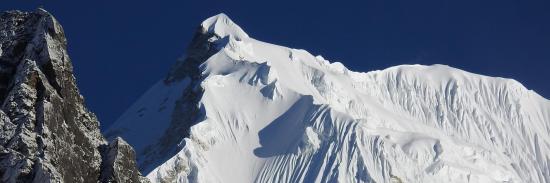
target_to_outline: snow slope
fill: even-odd
[[[550,182],[550,102],[514,80],[479,75],[442,65],[425,66],[419,65],[406,65],[364,73],[350,71],[339,62],[331,63],[320,56],[313,56],[306,51],[269,44],[251,38],[225,15],[221,14],[205,20],[201,25],[187,53],[188,59],[178,62],[167,78],[153,87],[121,117],[109,131],[113,136],[120,135],[136,148],[142,170],[152,182]],[[155,158],[147,153],[147,148],[165,148],[171,151],[157,151]],[[196,116],[193,120],[177,120],[189,114]],[[185,134],[172,141],[167,141],[175,134]],[[193,112],[186,112],[190,106],[198,109]],[[182,102],[187,108],[177,107]],[[180,126],[192,126],[186,130]]]

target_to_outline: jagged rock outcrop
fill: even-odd
[[[9,11],[0,15],[0,154],[0,182],[99,182],[101,174],[109,174],[127,176],[132,179],[141,176],[135,167],[127,167],[131,171],[118,172],[121,168],[119,162],[127,162],[134,158],[130,146],[119,145],[119,141],[115,141],[116,144],[107,146],[117,149],[103,148],[107,153],[120,150],[117,154],[127,154],[125,158],[115,157],[117,163],[115,172],[111,173],[101,168],[102,159],[108,159],[112,157],[102,157],[102,148],[106,146],[106,142],[99,130],[99,124],[94,114],[86,109],[83,98],[79,93],[73,74],[73,68],[66,49],[67,43],[62,28],[52,15],[41,8],[33,12]],[[128,163],[123,165],[133,166],[134,164]]]
[[[103,168],[101,180],[104,182],[122,183],[131,182],[148,182],[148,180],[135,172],[139,172],[135,159],[135,153],[132,147],[120,137],[116,137],[118,138],[113,139],[107,147],[106,145],[105,154],[103,162]]]
[[[200,83],[202,80],[200,66],[202,63],[217,52],[216,44],[212,40],[221,39],[218,35],[209,32],[201,27],[199,27],[187,49],[187,56],[184,60],[179,60],[167,76],[164,81],[166,85],[176,84],[185,78],[189,79],[189,84],[182,93],[181,98],[176,101],[171,117],[170,123],[163,136],[155,143],[151,144],[144,149],[142,156],[144,157],[140,162],[140,167],[144,172],[148,172],[157,166],[162,162],[166,161],[168,157],[172,156],[181,150],[181,146],[177,147],[184,137],[188,137],[189,128],[198,121],[201,121],[200,109],[197,104],[202,96],[203,92]]]

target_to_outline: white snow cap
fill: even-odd
[[[110,132],[121,136],[134,146],[142,170],[153,183],[162,182],[191,183],[220,182],[417,182],[435,183],[444,182],[486,182],[490,183],[515,182],[550,183],[550,132],[550,102],[513,80],[483,76],[442,65],[425,66],[419,65],[404,65],[365,73],[348,70],[343,64],[329,61],[306,51],[267,43],[251,38],[223,13],[207,19],[201,24],[203,33],[215,34],[221,38],[209,36],[207,41],[216,43],[216,52],[201,62],[201,73],[166,86],[162,79],[145,94],[111,127]],[[200,106],[200,112],[192,113],[194,125],[184,134],[174,135],[180,131],[169,131],[175,120],[188,120],[179,116],[191,114],[179,105]],[[189,99],[185,93],[197,87],[201,88],[198,99]],[[165,149],[178,149],[178,153],[153,154]],[[187,135],[183,140],[177,135]],[[182,125],[175,128],[188,128]]]
[[[205,32],[213,33],[221,37],[231,36],[232,37],[238,40],[239,39],[248,38],[249,36],[236,24],[226,15],[223,13],[218,14],[207,19],[201,23],[201,26]]]

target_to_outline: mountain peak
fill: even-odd
[[[225,14],[221,13],[219,14],[211,17],[205,20],[201,23],[201,25],[203,32],[212,33],[222,37],[230,36],[235,38],[236,39],[240,39],[247,38],[249,37],[246,32],[245,32],[236,24]]]
[[[548,173],[550,169],[548,165],[550,131],[550,102],[510,80],[483,76],[442,65],[402,65],[383,70],[363,73],[348,70],[343,64],[312,55],[306,51],[276,45],[249,38],[244,31],[223,13],[204,20],[188,47],[185,58],[177,62],[166,79],[160,81],[151,88],[114,123],[108,131],[110,137],[121,136],[136,148],[140,168],[152,182],[549,182]]]

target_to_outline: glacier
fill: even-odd
[[[315,56],[304,50],[279,46],[254,39],[224,14],[218,14],[201,23],[183,58],[177,62],[167,76],[152,87],[105,132],[110,139],[120,135],[135,148],[140,170],[153,182],[401,182],[550,182],[550,101],[525,87],[515,80],[475,74],[443,65],[401,65],[382,70],[363,72],[350,71],[342,63],[326,61],[322,56]]]

